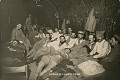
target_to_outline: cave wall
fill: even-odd
[[[59,17],[60,23],[60,28],[64,18],[69,19],[71,20],[72,24],[71,26],[74,27],[79,28],[83,27],[84,29],[85,20],[87,17],[90,11],[94,6],[95,10],[95,14],[94,14],[99,20],[100,21],[98,25],[97,27],[99,28],[102,26],[106,26],[106,25],[106,23],[108,23],[107,25],[108,29],[112,24],[108,22],[110,22],[109,20],[105,22],[104,20],[109,18],[109,19],[113,18],[113,22],[116,22],[115,27],[118,28],[117,26],[120,25],[118,19],[119,21],[119,14],[117,14],[117,10],[120,8],[120,4],[119,0],[41,0],[41,2],[40,4],[44,6],[42,7],[36,7],[35,2],[32,1],[34,0],[2,0],[0,3],[0,28],[1,38],[0,40],[4,42],[9,40],[11,36],[12,35],[10,35],[13,28],[15,28],[16,24],[20,23],[24,25],[26,17],[29,15],[27,14],[32,14],[33,20],[33,24],[45,25],[50,27],[52,28],[57,27],[57,19],[55,15],[57,13]],[[105,25],[99,25],[99,24],[103,23],[105,24]],[[101,28],[104,29],[104,28],[105,27]],[[116,30],[118,30],[117,28]]]
[[[11,36],[11,32],[13,28],[15,28],[17,24],[21,23],[23,26],[25,23],[25,21],[29,14],[32,14],[32,20],[33,24],[44,25],[45,23],[45,26],[53,27],[57,27],[57,21],[55,15],[56,11],[57,13],[56,9],[53,4],[45,0],[44,0],[40,3],[43,7],[36,6],[35,2],[34,2],[31,0],[2,0],[4,1],[0,2],[1,6],[0,4],[0,13],[1,11],[0,20],[0,31],[1,35],[0,36],[0,40],[3,42],[9,41]]]

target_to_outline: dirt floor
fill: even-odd
[[[120,80],[120,68],[119,67],[115,69],[110,73],[108,73],[110,74],[106,73],[101,77],[103,78],[97,79],[97,80]],[[2,76],[0,80],[26,80],[25,73],[15,73],[13,74],[14,73],[10,74],[0,75],[1,76]],[[92,79],[89,78],[84,80],[96,80],[96,79],[90,78]]]
[[[11,73],[13,74],[8,74],[2,75],[2,78],[0,80],[26,80],[25,73]]]

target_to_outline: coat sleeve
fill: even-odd
[[[109,43],[107,42],[105,42],[102,49],[102,52],[97,55],[94,56],[94,58],[102,58],[109,54],[111,51],[111,47]]]
[[[96,43],[93,49],[90,53],[90,55],[94,55],[96,52],[97,47],[97,43]]]
[[[21,29],[21,38],[26,39],[26,37],[23,33]]]

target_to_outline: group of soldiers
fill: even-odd
[[[76,67],[81,71],[82,71],[83,76],[89,76],[93,74],[93,75],[104,72],[106,68],[106,63],[111,63],[117,60],[116,64],[119,60],[118,60],[120,48],[120,37],[117,35],[116,34],[112,36],[109,40],[106,40],[104,35],[105,33],[105,31],[99,31],[93,32],[88,35],[88,40],[85,39],[85,35],[84,31],[80,31],[78,30],[77,34],[71,29],[73,28],[63,29],[63,30],[56,28],[55,28],[54,32],[52,29],[48,29],[45,31],[44,32],[41,28],[39,31],[39,33],[34,36],[35,40],[37,38],[39,38],[39,42],[38,40],[34,45],[31,45],[31,42],[26,37],[23,33],[21,29],[22,25],[20,24],[18,24],[16,28],[12,30],[12,40],[16,39],[17,40],[24,44],[25,48],[26,48],[29,67],[31,71],[30,75],[29,80],[41,80],[41,78],[48,79],[50,79],[50,76],[45,77],[44,78],[45,74],[50,73],[53,71],[54,73],[54,69],[63,61],[64,61],[63,64],[66,65],[67,68],[65,69],[69,69],[68,68],[74,71],[75,71]],[[97,64],[97,67],[94,71],[90,73],[90,72],[86,66],[90,66],[91,69],[96,66]],[[71,65],[64,64],[65,60],[69,62],[73,64]],[[117,47],[113,48],[113,47],[117,45]],[[89,65],[85,65],[86,63],[88,64],[89,62]],[[58,69],[58,70],[62,68],[63,67],[59,68]],[[57,76],[56,80],[59,78]],[[61,66],[63,66],[62,63]],[[50,80],[53,80],[53,77],[52,79]],[[105,66],[104,68],[102,67]],[[108,65],[107,68],[108,70]],[[92,66],[93,64],[94,66]],[[84,67],[83,66],[84,64]],[[83,67],[80,67],[81,66]]]

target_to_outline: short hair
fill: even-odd
[[[90,33],[89,36],[92,35],[93,35],[93,37],[95,40],[94,41],[96,42],[96,35],[94,33]]]
[[[12,40],[12,42],[15,41],[19,44],[20,43],[17,39],[13,39],[15,40]]]
[[[45,35],[49,34],[50,38],[51,41],[52,37],[51,37],[50,33],[46,32],[48,33],[45,33]]]
[[[95,34],[88,34],[90,35],[88,36],[93,35],[93,38],[96,38]]]
[[[71,53],[72,50],[69,48],[65,48],[66,51],[68,49]]]
[[[58,38],[64,37],[64,39],[66,39],[64,35],[62,35]]]

